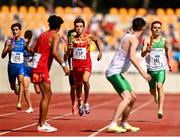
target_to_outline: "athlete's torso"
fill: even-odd
[[[35,57],[37,61],[37,63],[33,69],[32,71],[35,72],[48,72],[52,63],[53,58],[51,50],[51,46],[49,44],[49,39],[53,34],[55,32],[51,31],[47,31],[47,32],[42,33],[39,37],[37,41],[36,46],[34,52],[35,50]]]
[[[86,34],[84,34],[83,37],[79,38],[81,37],[78,37],[74,36],[73,41],[73,60],[72,62],[73,68],[77,68],[81,67],[83,68],[87,67],[91,67],[92,63],[91,64],[90,51],[90,45]]]
[[[24,54],[25,46],[25,42],[23,38],[19,38],[21,39],[19,41],[15,40],[12,39],[11,42],[12,49],[9,55],[9,64],[14,65],[12,64],[17,65],[23,65],[24,61]]]
[[[114,54],[113,58],[110,63],[106,71],[107,76],[112,76],[112,75],[126,72],[129,68],[131,64],[129,56],[127,52],[122,49],[122,45],[124,42],[130,35],[135,37],[135,35],[131,34],[126,34],[122,39],[122,40],[117,50],[116,51],[115,56]]]
[[[147,69],[150,71],[156,71],[165,69],[167,64],[165,52],[165,48],[164,46],[165,44],[162,38],[161,36],[157,42],[153,41],[152,44],[152,48],[151,52],[147,54],[146,59],[145,57]]]

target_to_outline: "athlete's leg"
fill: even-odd
[[[125,110],[128,106],[129,102],[130,103],[132,99],[130,92],[129,94],[129,91],[123,91],[125,92],[121,93],[121,96],[122,100],[119,104],[115,110],[113,117],[112,122],[118,122],[119,119],[122,115]]]
[[[40,94],[41,92],[39,85],[34,83],[34,89],[37,94]]]
[[[163,117],[163,109],[164,101],[165,97],[163,89],[163,84],[161,83],[157,83],[158,99],[158,117],[161,118]]]
[[[43,81],[39,83],[39,86],[41,90],[42,94],[42,96],[40,104],[40,108],[39,121],[38,123],[40,127],[41,126],[44,125],[47,117],[48,109],[52,94],[51,88],[51,84]]]
[[[18,110],[22,109],[22,105],[21,107],[22,103],[21,105],[22,101],[22,100],[24,89],[23,83],[24,77],[25,76],[21,74],[19,75],[18,76],[18,81],[19,89],[18,100],[17,109],[20,109]]]
[[[123,123],[127,122],[129,115],[133,107],[136,100],[136,96],[134,92],[129,93],[131,94],[131,98],[132,98],[130,102],[126,108],[125,109],[123,113],[121,122]],[[123,96],[123,95],[122,94],[122,96]]]
[[[162,118],[163,116],[163,108],[165,96],[164,94],[163,87],[164,81],[165,83],[166,74],[165,70],[162,70],[158,72],[157,75],[157,85],[156,83],[158,94],[158,118]]]
[[[149,90],[151,94],[154,98],[154,100],[157,104],[158,102],[158,94],[156,93],[156,89],[149,89]]]
[[[83,75],[83,79],[84,91],[85,96],[84,100],[84,104],[88,103],[89,92],[90,88],[89,77],[90,79],[90,72],[86,71],[85,71]]]
[[[32,105],[29,91],[30,77],[26,76],[24,76],[24,93],[25,97],[28,107],[32,109]]]

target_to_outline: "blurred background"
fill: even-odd
[[[38,37],[40,33],[48,29],[47,19],[50,15],[54,14],[58,15],[62,17],[65,23],[63,24],[60,32],[61,36],[66,37],[68,30],[73,28],[73,22],[76,17],[80,16],[85,19],[86,25],[86,32],[97,36],[100,38],[104,53],[103,58],[101,62],[93,61],[93,73],[100,74],[104,75],[105,70],[115,51],[120,42],[122,37],[127,31],[131,26],[131,21],[136,17],[143,17],[147,21],[148,25],[146,31],[143,35],[144,38],[150,35],[150,31],[149,26],[153,20],[158,20],[163,23],[162,30],[162,35],[168,39],[170,46],[172,50],[172,56],[173,74],[177,74],[180,70],[180,0],[0,0],[0,31],[1,51],[4,44],[4,40],[11,36],[11,32],[10,27],[12,23],[18,22],[22,24],[22,35],[26,29],[32,29],[34,36],[34,40]],[[94,44],[92,42],[91,48],[92,60],[96,60],[96,52],[97,50]],[[144,60],[137,54],[139,60],[144,68],[145,70]],[[62,51],[66,45],[63,39],[60,44]],[[133,73],[138,72],[132,67],[129,71]],[[138,49],[139,53],[142,46],[142,42],[140,42]],[[6,66],[1,66],[1,70],[5,70]],[[54,68],[52,73],[56,72]],[[100,78],[100,81],[106,77]],[[134,81],[134,78],[131,79]],[[175,86],[177,87],[178,83]]]

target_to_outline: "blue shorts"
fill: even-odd
[[[24,65],[22,64],[17,64],[19,65],[15,64],[8,64],[8,78],[10,83],[15,83],[16,79],[18,76],[19,75],[24,75]]]
[[[25,77],[29,77],[30,79],[31,75],[31,67],[28,67],[24,65],[24,75]]]

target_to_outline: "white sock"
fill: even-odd
[[[117,126],[117,122],[111,122],[110,126],[113,127],[113,126]]]
[[[123,122],[122,121],[121,126],[124,126],[128,124],[127,122]]]

